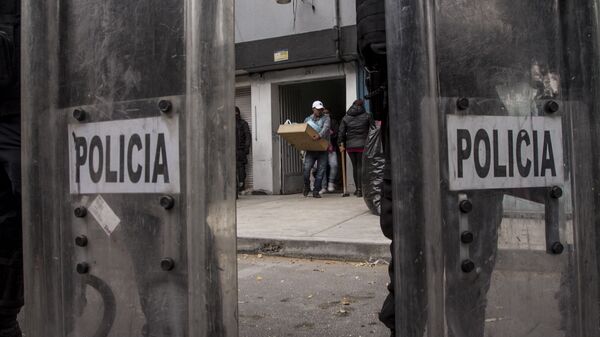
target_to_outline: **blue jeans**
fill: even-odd
[[[329,173],[329,177],[328,182],[333,184],[336,182],[338,171],[338,161],[337,152],[333,151],[328,153]]]
[[[317,163],[317,170],[315,178],[314,187],[314,192],[317,193],[321,190],[323,177],[327,166],[328,158],[328,151],[307,151],[305,155],[304,162],[303,179],[304,177],[304,187],[309,189],[310,183],[310,172],[316,160]]]

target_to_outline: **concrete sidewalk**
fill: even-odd
[[[243,195],[238,199],[237,210],[238,252],[266,252],[279,255],[307,257],[321,257],[354,260],[373,260],[389,258],[389,240],[384,237],[379,226],[379,217],[370,213],[362,198],[353,196],[342,198],[340,193],[324,194],[322,198],[304,197],[300,194],[292,195],[275,195],[263,196]]]
[[[390,241],[383,236],[380,229],[378,216],[372,215],[362,199],[353,196],[342,198],[340,194],[326,194],[320,199],[298,195],[270,195],[266,196],[244,195],[239,198],[237,208],[238,252],[262,252],[275,255],[299,257],[326,258],[361,261],[373,261],[390,258],[389,245]],[[543,261],[536,256],[545,256],[545,224],[541,213],[532,217],[527,212],[515,211],[510,198],[505,198],[505,216],[498,230],[498,238],[499,260],[506,256],[529,254],[534,257],[528,261]],[[563,239],[569,244],[573,242],[572,221],[568,220],[566,226]]]

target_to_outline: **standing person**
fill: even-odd
[[[249,153],[251,145],[251,134],[248,123],[243,119],[241,117],[240,109],[236,105],[235,109],[236,121],[236,160],[237,184],[238,192],[243,191],[245,188],[246,173],[247,157]]]
[[[328,151],[306,151],[303,172],[304,184],[303,195],[306,197],[310,191],[310,172],[316,161],[317,163],[317,173],[315,177],[313,193],[313,197],[317,198],[321,198],[319,191],[321,191],[323,179],[328,159]],[[324,108],[323,103],[317,100],[312,103],[312,114],[305,118],[304,122],[310,125],[317,133],[317,135],[313,136],[313,140],[316,141],[323,139],[329,140],[330,132],[330,118],[323,114]]]
[[[17,316],[23,305],[23,269],[22,246],[21,199],[20,123],[20,81],[19,77],[20,43],[20,0],[5,0],[0,2],[0,337],[21,337],[21,332],[17,320]]]
[[[336,120],[332,118],[329,109],[325,108],[325,110],[323,110],[323,114],[328,117],[330,122],[329,137],[329,146],[327,149],[327,160],[328,168],[327,172],[325,182],[328,182],[327,187],[327,192],[331,192],[335,191],[335,181],[337,178],[338,169],[337,152],[339,148],[337,144],[338,124]],[[325,184],[323,184],[322,192],[325,192]]]
[[[347,151],[353,166],[353,178],[356,186],[356,190],[354,194],[358,197],[362,197],[362,156],[369,130],[370,125],[374,123],[372,116],[365,110],[363,101],[359,99],[354,101],[353,105],[349,108],[346,114],[341,121],[339,131],[339,142],[340,152],[344,155],[344,151]]]

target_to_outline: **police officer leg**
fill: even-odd
[[[23,283],[22,238],[20,191],[20,151],[15,150],[9,151],[3,149],[0,153],[0,336],[20,336],[20,331],[16,318],[23,304]]]
[[[394,286],[394,263],[393,250],[394,241],[390,245],[390,249],[392,256],[388,270],[390,281],[387,288],[389,292],[384,302],[379,315],[379,320],[392,331],[392,336],[395,329]],[[387,179],[384,179],[382,200],[381,205],[380,225],[383,233],[388,239],[393,240],[393,226],[391,180]]]

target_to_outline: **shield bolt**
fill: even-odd
[[[89,271],[89,266],[87,263],[83,262],[77,264],[76,269],[77,273],[82,274],[87,274]]]
[[[547,101],[544,107],[545,111],[549,113],[554,113],[558,111],[560,107],[559,103],[553,100],[548,100],[550,101]]]
[[[161,197],[159,202],[162,207],[167,210],[171,209],[174,207],[175,203],[175,201],[173,197],[168,195],[167,196],[163,196]]]
[[[174,269],[175,265],[175,263],[173,259],[171,258],[163,258],[161,261],[160,265],[162,270],[165,271],[170,271]]]
[[[473,242],[474,240],[474,236],[472,232],[468,231],[465,231],[461,233],[461,242],[465,244],[469,244]]]
[[[472,211],[473,207],[472,203],[469,199],[460,201],[459,206],[460,211],[463,213],[468,213]]]
[[[465,273],[469,273],[473,271],[475,269],[475,265],[473,261],[466,259],[468,260],[463,260],[461,264],[461,270]]]
[[[81,206],[74,208],[74,215],[79,218],[82,218],[86,216],[87,215],[87,211],[86,207],[82,206]]]
[[[553,186],[550,191],[550,196],[555,199],[556,199],[560,198],[563,194],[563,192],[561,188],[557,186]]]
[[[161,112],[164,113],[168,113],[171,111],[172,107],[172,103],[168,100],[160,100],[158,103],[158,107]]]
[[[85,110],[81,109],[75,109],[72,114],[74,119],[75,119],[78,121],[84,121],[86,117],[86,113]]]
[[[77,236],[75,240],[75,244],[80,247],[86,247],[88,243],[88,240],[86,236],[84,235],[79,235],[81,236]]]
[[[469,99],[464,97],[458,99],[456,104],[458,109],[461,110],[466,110],[469,106]]]
[[[564,250],[564,245],[560,242],[554,242],[551,247],[551,251],[552,253],[557,255],[561,254]]]

